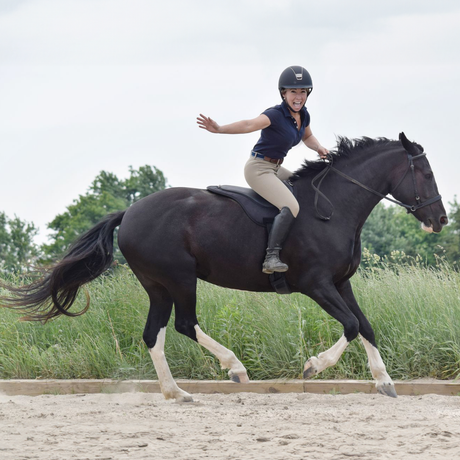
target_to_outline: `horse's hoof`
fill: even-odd
[[[249,379],[246,373],[239,373],[241,374],[234,373],[231,371],[229,371],[229,376],[231,380],[232,381],[236,383],[249,383]]]
[[[317,374],[316,370],[312,368],[307,368],[303,373],[303,377],[304,379],[308,379],[315,376]]]
[[[310,358],[306,363],[304,367],[303,377],[304,379],[308,379],[314,376],[318,373],[316,365],[313,362],[313,358]]]
[[[397,394],[395,390],[394,384],[391,382],[384,382],[376,385],[377,390],[380,394],[395,398],[397,398]]]
[[[186,393],[179,396],[175,399],[176,403],[190,403],[194,402],[193,398],[190,394],[183,392]]]
[[[236,383],[241,383],[240,379],[238,375],[235,374],[231,376],[231,380]]]

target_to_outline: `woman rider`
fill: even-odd
[[[270,108],[254,119],[240,121],[220,126],[212,119],[201,114],[197,119],[199,127],[213,133],[237,134],[248,133],[261,130],[260,138],[254,147],[245,166],[245,178],[250,187],[256,192],[279,209],[280,213],[275,217],[268,241],[268,245],[262,271],[268,274],[275,272],[284,272],[288,270],[288,266],[279,259],[279,253],[299,211],[299,205],[293,194],[287,188],[282,181],[286,180],[294,173],[281,166],[285,157],[290,149],[302,140],[306,146],[318,153],[321,158],[326,158],[328,150],[322,146],[312,133],[310,126],[310,116],[305,106],[306,101],[313,88],[312,79],[307,70],[299,66],[291,66],[284,70],[279,79],[279,90],[283,100],[281,104]]]

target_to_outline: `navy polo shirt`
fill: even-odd
[[[263,112],[270,120],[271,124],[266,128],[262,129],[260,138],[254,147],[253,151],[275,159],[281,159],[285,157],[290,149],[301,141],[305,133],[305,129],[310,123],[310,116],[305,106],[300,110],[301,122],[300,130],[297,129],[297,125],[295,120],[290,113],[287,105],[283,100],[282,104],[269,108]]]

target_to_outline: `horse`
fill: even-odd
[[[192,396],[178,387],[170,371],[164,352],[166,328],[174,305],[176,330],[197,342],[216,356],[233,382],[249,383],[247,371],[235,354],[210,337],[200,328],[196,312],[197,294],[197,279],[227,288],[259,292],[274,292],[269,277],[261,271],[267,240],[266,229],[255,224],[236,201],[202,189],[177,187],[158,191],[136,202],[126,210],[110,214],[77,240],[62,259],[47,269],[42,276],[26,286],[9,286],[10,294],[2,299],[4,306],[21,310],[28,315],[25,319],[47,321],[60,315],[75,316],[85,313],[90,303],[80,312],[69,311],[81,287],[99,276],[112,265],[114,230],[118,227],[118,242],[120,250],[149,297],[150,305],[143,338],[151,356],[164,398],[184,402],[193,400]],[[303,371],[304,378],[313,377],[336,363],[350,342],[359,336],[367,353],[369,365],[378,392],[391,397],[397,397],[394,385],[378,350],[373,330],[354,297],[350,280],[359,267],[361,255],[360,234],[365,221],[378,202],[386,198],[404,207],[421,222],[423,230],[439,233],[448,220],[433,174],[422,146],[408,140],[402,132],[398,140],[362,138],[351,140],[341,136],[327,160],[307,161],[291,177],[293,192],[299,201],[301,210],[281,253],[282,258],[289,266],[285,279],[291,291],[307,295],[343,326],[343,334],[331,348],[307,359]]]

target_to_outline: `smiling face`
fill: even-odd
[[[308,96],[311,90],[304,88],[290,88],[283,90],[282,96],[292,112],[296,113],[300,111],[305,104]]]

